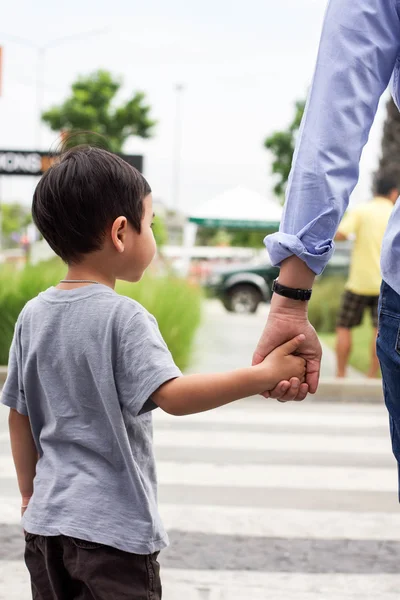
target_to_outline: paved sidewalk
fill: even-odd
[[[248,365],[251,361],[252,355],[267,319],[269,311],[269,305],[262,304],[255,315],[245,315],[230,313],[226,311],[219,300],[209,300],[204,303],[203,323],[197,337],[191,372],[208,372],[218,370],[228,370]],[[335,377],[336,367],[336,360],[335,353],[323,343],[323,356],[321,372],[321,378],[330,378]],[[363,374],[350,367],[349,372],[349,379],[366,379]]]

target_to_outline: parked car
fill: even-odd
[[[220,298],[224,306],[228,311],[240,313],[255,313],[260,303],[270,301],[272,294],[272,284],[279,274],[279,268],[272,266],[266,252],[260,260],[244,265],[239,265],[216,269],[209,276],[206,283],[206,288],[209,295]],[[320,277],[336,276],[347,277],[349,267],[351,247],[347,244],[338,245],[330,262]]]

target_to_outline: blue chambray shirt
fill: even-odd
[[[314,77],[299,134],[288,184],[286,202],[279,232],[265,239],[273,264],[277,265],[292,254],[298,256],[317,274],[322,272],[333,252],[333,238],[348,204],[350,195],[358,181],[361,152],[368,139],[369,132],[375,116],[380,98],[390,82],[394,101],[400,107],[400,0],[330,0],[326,13]],[[388,226],[382,250],[382,275],[386,282],[400,294],[400,203],[397,203]]]

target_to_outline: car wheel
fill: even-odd
[[[228,293],[221,299],[224,307],[228,312],[234,312],[234,310],[232,306],[230,294]]]
[[[262,299],[261,293],[254,286],[246,285],[237,285],[228,294],[231,309],[231,311],[242,314],[248,314],[255,313]]]

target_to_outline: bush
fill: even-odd
[[[191,350],[195,331],[200,323],[201,313],[201,302],[202,298],[200,288],[181,279],[172,276],[157,278],[146,276],[142,281],[135,285],[119,282],[116,289],[119,293],[133,298],[139,302],[151,313],[156,317],[163,336],[173,356],[176,363],[181,369],[185,369],[189,364]]]
[[[117,291],[122,294],[133,298],[139,302],[156,317],[165,340],[178,366],[183,370],[188,366],[194,335],[200,321],[201,293],[199,289],[183,280],[169,276],[157,278],[147,274],[142,281],[136,285],[119,282],[117,286]],[[19,314],[26,303],[40,292],[50,287],[60,280],[66,271],[58,259],[35,266],[28,266],[20,272],[16,272],[9,268],[0,268],[0,365],[7,364],[9,351],[15,324]]]
[[[345,279],[337,277],[323,279],[315,284],[312,297],[309,306],[309,319],[312,324],[319,333],[331,333],[335,331],[337,317],[341,301],[341,296],[343,292],[345,283]]]

